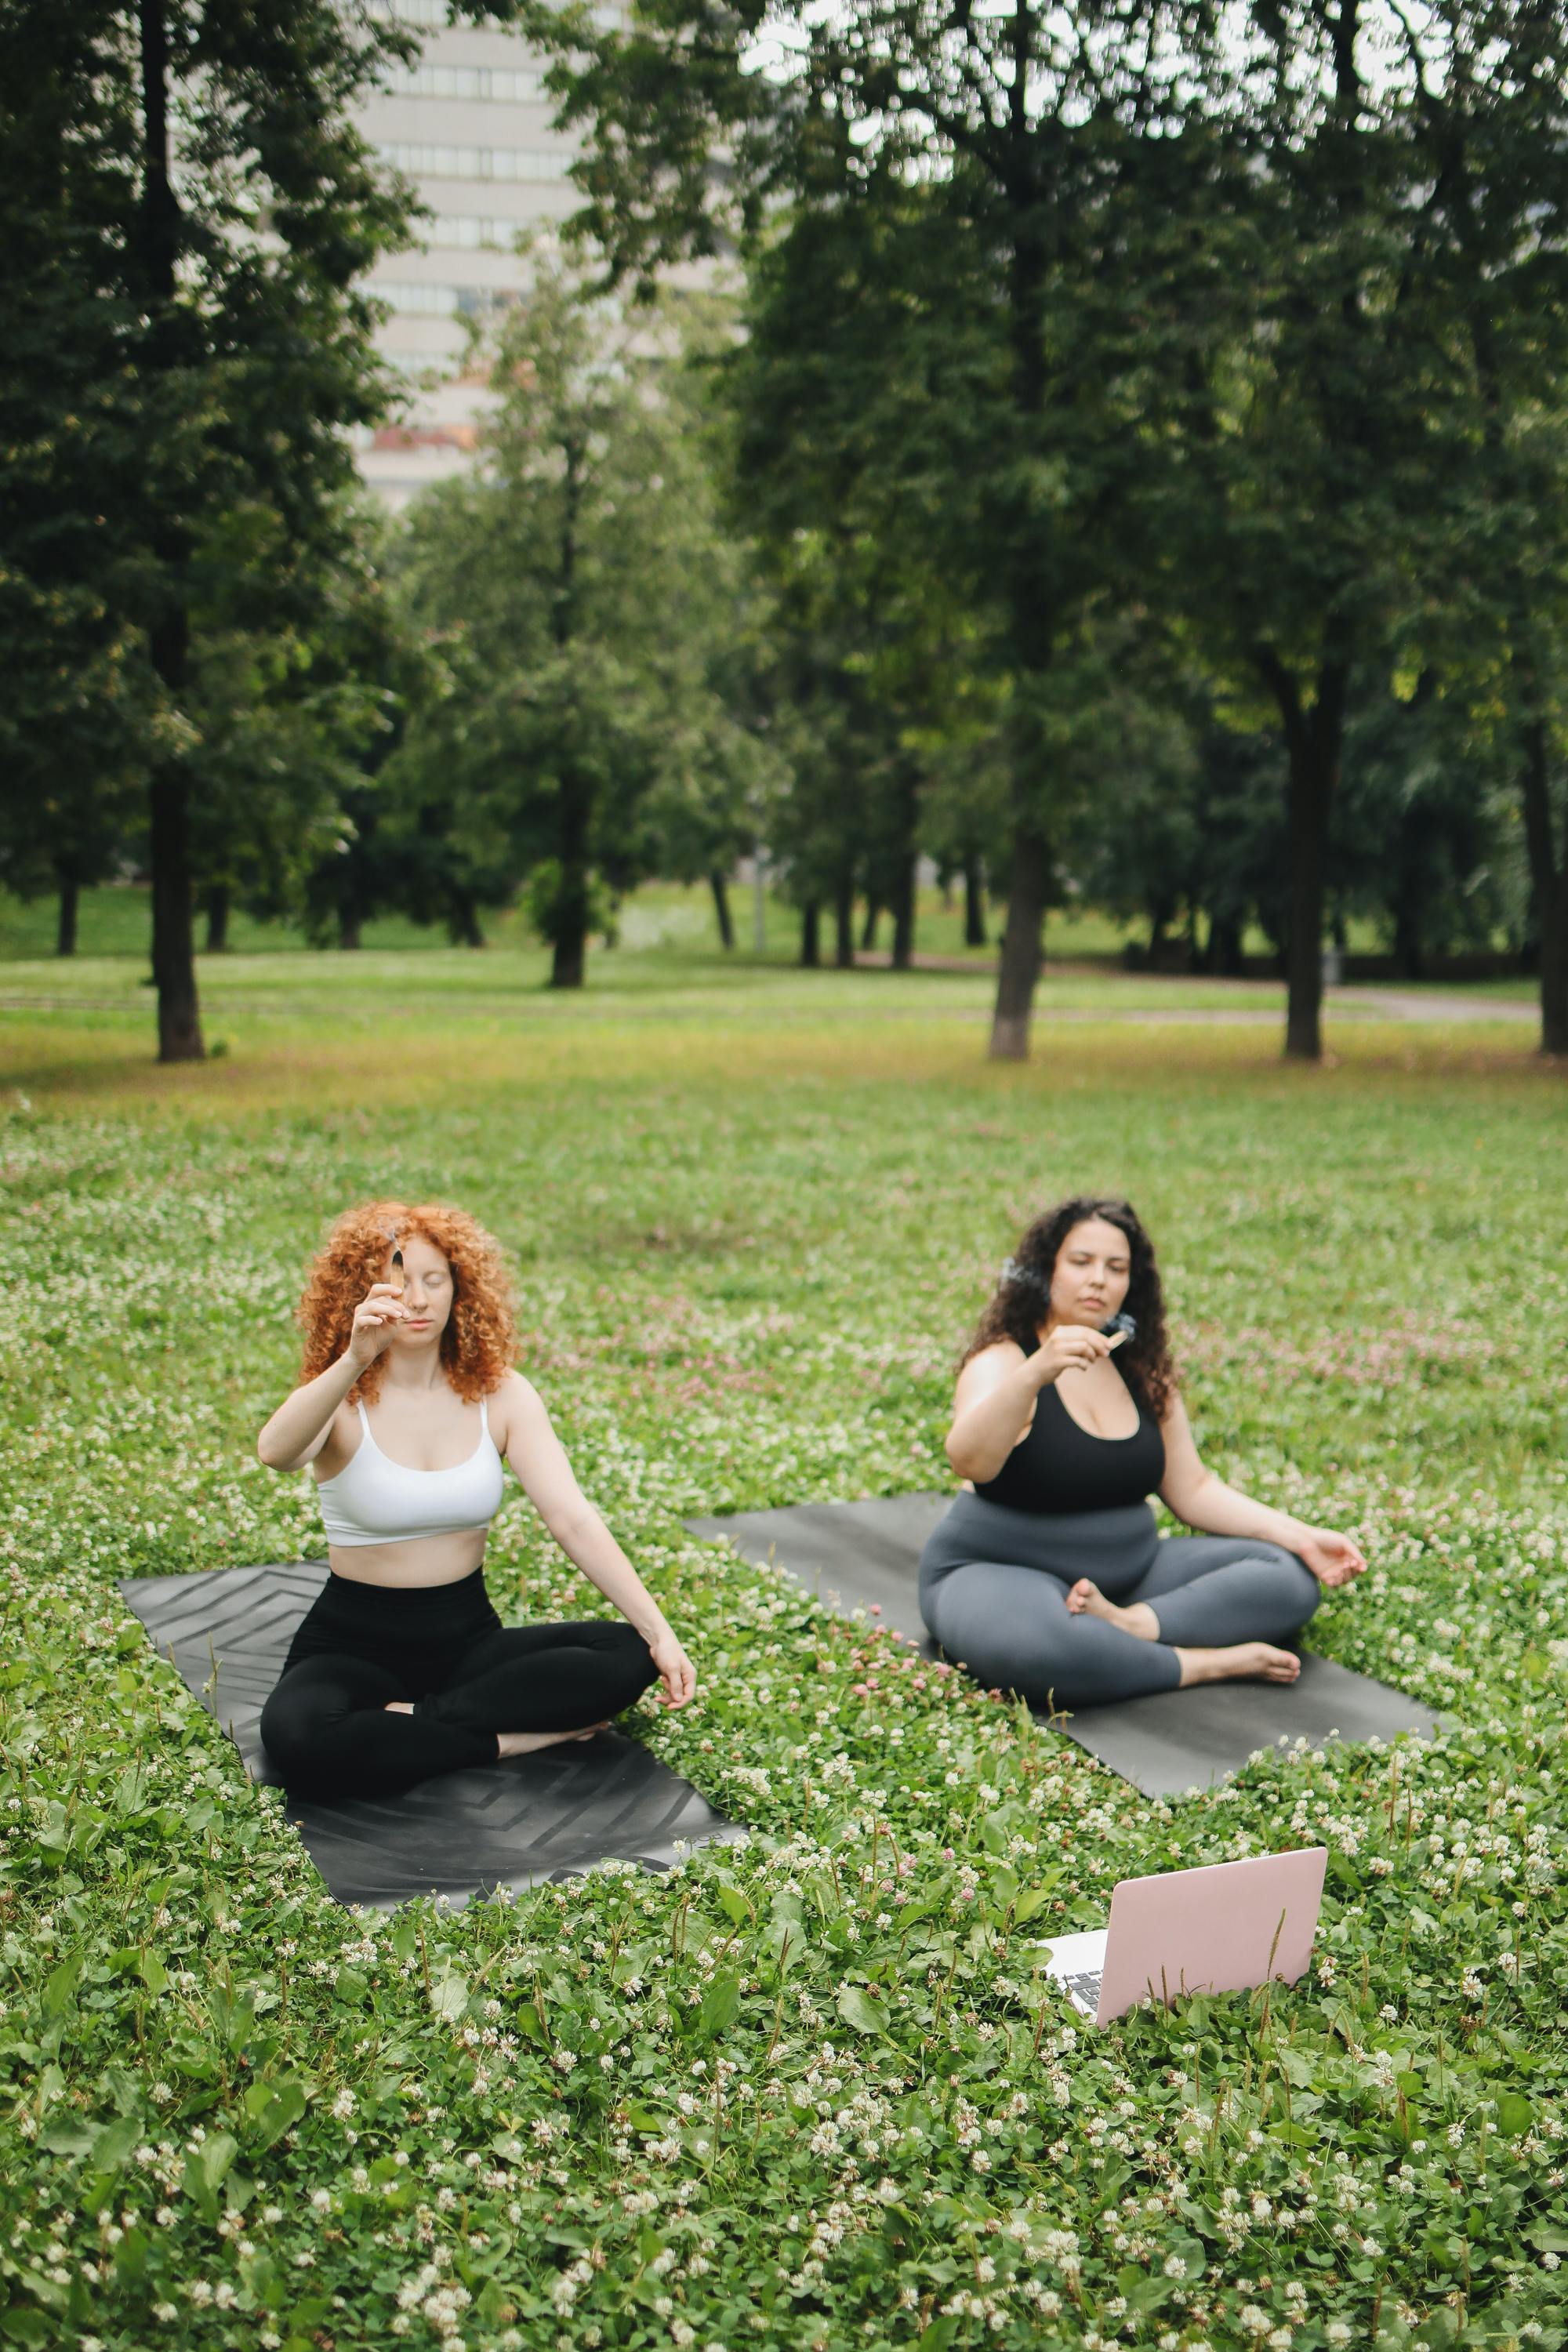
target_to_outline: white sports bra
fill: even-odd
[[[389,1460],[374,1441],[363,1401],[358,1407],[363,1433],[361,1445],[342,1471],[319,1484],[321,1517],[330,1545],[348,1548],[412,1540],[486,1528],[498,1511],[503,1493],[502,1462],[489,1430],[487,1400],[480,1397],[481,1438],[473,1454],[458,1465],[431,1471],[415,1470]]]

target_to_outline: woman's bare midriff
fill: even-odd
[[[483,1562],[487,1530],[481,1528],[441,1535],[369,1545],[329,1548],[329,1559],[332,1573],[347,1580],[396,1588],[435,1587],[455,1583],[472,1574]]]

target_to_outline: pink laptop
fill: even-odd
[[[1047,1945],[1048,1975],[1064,1984],[1076,2008],[1102,2026],[1147,1996],[1172,2001],[1192,1992],[1249,1990],[1271,1979],[1293,1984],[1307,1969],[1320,1909],[1327,1850],[1310,1849],[1119,1882],[1106,1928],[1058,1937]]]

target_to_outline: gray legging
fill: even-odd
[[[1227,1646],[1252,1640],[1286,1643],[1311,1618],[1321,1593],[1316,1580],[1295,1555],[1258,1539],[1191,1537],[1161,1538],[1147,1503],[1074,1515],[1025,1513],[963,1492],[925,1545],[919,1595],[926,1625],[945,1652],[986,1686],[1011,1689],[1033,1706],[1089,1706],[1173,1688],[1181,1682],[1175,1646]],[[1146,1642],[1096,1617],[1067,1611],[1066,1591],[1086,1575],[1116,1604],[1150,1603],[1159,1622],[1158,1639]]]

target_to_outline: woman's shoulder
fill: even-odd
[[[961,1388],[985,1390],[1026,1360],[1025,1349],[1011,1337],[1003,1337],[988,1342],[965,1359],[959,1370],[958,1383]]]
[[[525,1417],[543,1412],[544,1409],[537,1390],[522,1372],[514,1367],[508,1367],[484,1393],[485,1407],[498,1443],[504,1452],[508,1437]]]

